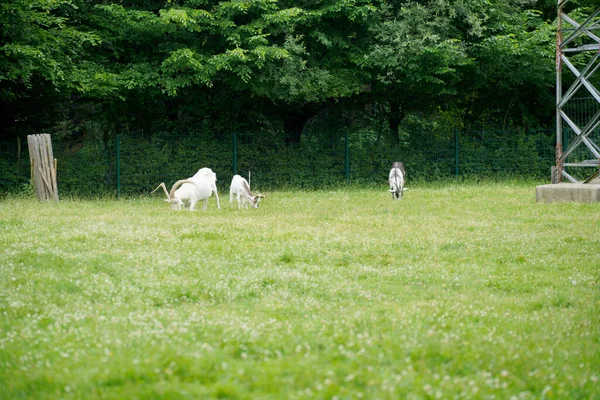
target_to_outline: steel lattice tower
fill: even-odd
[[[569,0],[558,0],[557,36],[556,45],[556,165],[553,169],[552,183],[558,183],[564,178],[573,183],[588,182],[599,175],[600,159],[600,148],[597,143],[600,143],[600,92],[594,84],[593,74],[600,68],[600,6],[588,16],[575,15],[572,19],[566,6]],[[589,167],[595,167],[593,173],[589,175]],[[581,111],[583,107],[579,106],[585,102],[585,112]]]

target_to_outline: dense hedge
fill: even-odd
[[[406,166],[408,180],[435,180],[452,178],[456,176],[486,178],[527,177],[548,178],[550,166],[554,164],[554,137],[552,132],[498,131],[481,130],[476,132],[439,132],[428,135],[410,135],[393,146],[370,132],[353,132],[330,135],[306,134],[298,144],[285,144],[280,135],[264,133],[259,135],[239,134],[218,138],[205,134],[182,136],[162,134],[145,137],[133,134],[119,136],[118,141],[108,144],[101,141],[90,141],[77,153],[69,154],[62,151],[60,143],[54,142],[55,155],[58,160],[58,182],[61,195],[89,196],[116,195],[120,183],[120,195],[147,194],[161,182],[171,185],[178,179],[193,175],[200,167],[208,166],[217,173],[219,190],[227,190],[234,168],[243,176],[252,171],[252,185],[262,190],[288,187],[310,189],[342,185],[347,181],[358,184],[385,184],[392,161],[402,160]],[[0,154],[0,193],[18,190],[29,182],[28,155],[24,152],[16,162],[16,147],[4,145]]]

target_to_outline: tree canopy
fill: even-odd
[[[331,113],[350,113],[374,104],[385,116],[394,137],[400,122],[409,113],[429,118],[444,113],[458,126],[480,123],[483,118],[520,126],[551,126],[554,86],[554,2],[547,0],[327,0],[296,1],[258,0],[120,0],[5,0],[0,6],[0,101],[2,109],[0,140],[45,130],[69,136],[91,120],[99,122],[106,134],[136,129],[182,132],[207,127],[217,134],[239,129],[273,129],[281,131],[289,142],[297,141],[308,120]]]

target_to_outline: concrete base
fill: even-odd
[[[539,202],[553,203],[554,202],[570,202],[587,203],[600,202],[600,184],[586,184],[564,183],[560,183],[556,184],[550,184],[538,186],[536,188],[536,200]]]

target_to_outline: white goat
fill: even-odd
[[[251,193],[249,184],[244,178],[239,175],[234,175],[231,182],[230,191],[230,205],[233,201],[234,195],[236,196],[238,204],[238,209],[244,208],[248,208],[248,202],[253,208],[258,208],[260,199],[266,196],[259,194],[255,196]]]
[[[207,179],[210,183],[212,193],[214,193],[216,198],[218,209],[220,209],[220,203],[216,184],[217,178],[216,174],[209,168],[204,167],[198,170],[196,174],[191,179]],[[205,198],[204,210],[206,209],[208,198],[210,195]]]
[[[216,175],[210,168],[201,168],[194,176],[187,179],[177,181],[168,193],[164,182],[158,185],[152,192],[153,193],[157,190],[162,187],[167,197],[167,201],[171,204],[171,209],[178,210],[188,202],[190,211],[193,211],[198,201],[204,200],[204,205],[203,209],[207,208],[208,199],[214,191],[217,201],[218,208],[220,209],[220,204],[218,194],[216,187]]]
[[[403,162],[394,162],[389,174],[389,179],[390,191],[393,199],[400,200],[402,196],[404,190],[405,178],[405,170]]]

